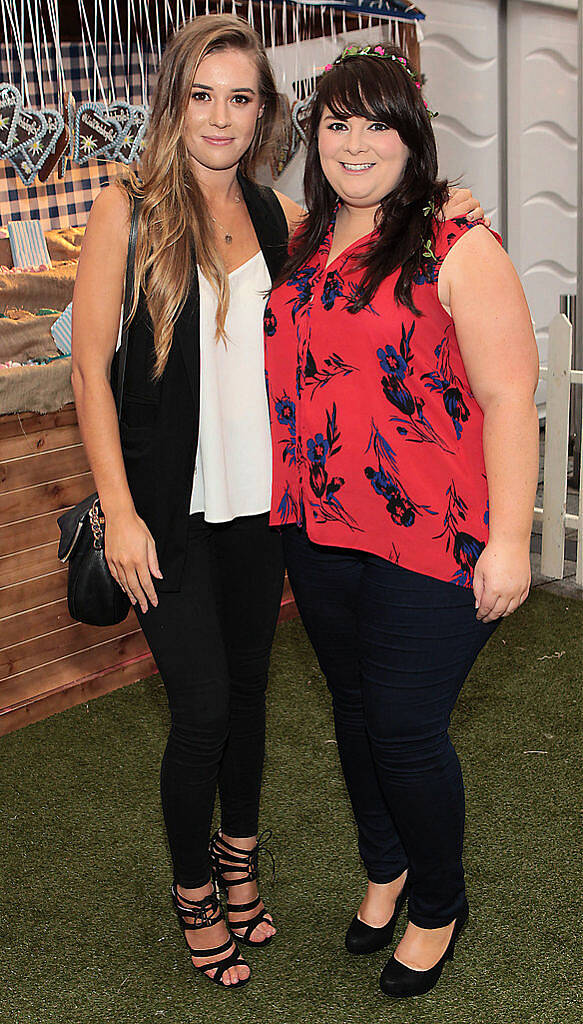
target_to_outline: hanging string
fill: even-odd
[[[169,18],[173,28],[174,24],[169,4],[169,0],[165,0],[164,7],[165,35],[167,39],[168,37]]]
[[[78,0],[81,28],[81,36],[82,54],[86,77],[89,89],[90,74],[89,71],[89,64],[87,54],[86,36],[81,9],[82,0]]]
[[[272,59],[274,55],[275,46],[274,37],[274,17],[273,0],[269,0],[270,29],[270,38],[272,54]]]
[[[66,83],[62,55],[60,36],[60,27],[59,14],[57,0],[47,0],[47,7],[55,51],[55,63],[56,63],[59,94],[59,102],[63,106],[66,89]]]
[[[124,48],[121,30],[118,7],[116,0],[113,0],[113,9],[115,17],[118,39],[121,65],[125,83],[126,101],[130,103],[129,78],[129,64],[126,69],[124,62]],[[128,37],[129,35],[129,20],[128,22]]]
[[[260,0],[260,10],[261,32],[261,36],[264,47],[266,45],[265,29],[264,18],[264,5],[263,0]]]
[[[129,0],[131,7],[132,19],[136,33],[136,52],[140,71],[141,89],[142,103],[145,104],[146,84],[142,47],[141,34],[136,15],[134,0]],[[131,35],[128,20],[128,38]]]
[[[12,62],[8,39],[8,28],[6,18],[6,11],[5,6],[6,0],[2,0],[1,8],[3,31],[3,37],[5,46],[6,56],[7,74],[10,85],[12,85]]]
[[[146,25],[147,33],[150,44],[150,51],[154,53],[154,43],[151,25],[150,21],[148,0],[143,0],[143,12]],[[145,72],[145,92],[143,98],[143,104],[146,105],[149,93],[149,83],[148,83],[150,67],[150,60],[144,58]]]
[[[158,56],[158,62],[160,62],[162,54],[161,37],[160,29],[159,8],[159,4],[155,2],[156,28],[156,45]]]
[[[22,59],[24,62],[24,26],[25,22],[24,15],[24,5],[21,4],[20,16],[21,14],[20,23],[20,33],[19,37],[20,41],[20,47],[22,55]],[[27,101],[30,106],[30,96],[28,90],[28,82],[26,74],[26,68],[23,69],[24,80],[26,83]],[[15,16],[16,14],[16,4],[14,0],[15,8]]]
[[[99,18],[101,25],[103,36],[103,44],[106,49],[106,59],[110,51],[110,45],[108,45],[108,40],[105,22],[102,0],[99,0]],[[100,50],[100,45],[98,41],[97,16],[97,3],[96,1],[95,12],[95,43],[97,54]],[[108,103],[112,97],[111,79],[109,81],[109,90],[108,94],[109,98]],[[108,78],[110,79],[110,66],[108,66]]]
[[[131,65],[131,37],[130,0],[127,0],[127,8],[126,12],[127,18],[126,24],[127,28],[127,52],[126,77],[128,102],[130,102],[130,87],[129,89],[132,63]]]
[[[33,54],[35,62],[35,69],[38,85],[41,107],[45,107],[45,100],[43,84],[43,80],[40,41],[40,29],[38,17],[38,0],[35,3],[35,15],[33,20],[33,15],[30,0],[27,0],[27,6],[29,17]]]
[[[83,20],[81,27],[82,31],[83,58],[88,80],[89,83],[89,72],[87,58],[85,30],[86,31],[94,62],[94,89],[91,101],[96,102],[97,86],[98,83],[104,105],[108,105],[102,79],[99,69],[97,55],[93,39],[91,37],[89,29],[89,25],[85,8],[84,0],[78,0],[79,10]],[[85,26],[84,30],[83,21]]]
[[[43,47],[45,56],[45,60],[52,92],[53,94],[57,91],[53,87],[54,78],[53,80],[52,60],[49,53],[47,33],[44,18],[41,18],[41,28],[43,40]],[[56,58],[55,60],[55,78],[56,76]],[[57,84],[57,90],[58,88],[58,82]]]
[[[27,106],[31,106],[30,96],[26,71],[24,51],[22,42],[23,34],[23,24],[22,19],[19,28],[17,12],[15,4],[15,0],[11,0],[11,7],[8,2],[6,8],[11,25],[18,59],[20,64],[20,92],[25,97]],[[23,14],[23,7],[21,12]]]
[[[109,92],[112,102],[116,101],[115,86],[113,79],[113,73],[112,62],[113,58],[112,53],[112,29],[113,25],[112,10],[112,4],[113,0],[108,0],[108,14],[107,37],[107,65],[109,88]]]
[[[255,27],[254,22],[254,11],[253,0],[248,0],[247,19],[248,22],[254,30]]]

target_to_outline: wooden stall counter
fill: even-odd
[[[26,413],[0,416],[0,735],[153,674],[157,668],[132,610],[125,622],[109,628],[87,626],[73,621],[68,614],[66,598],[67,569],[57,559],[58,535],[57,516],[95,490],[80,436],[73,404],[49,414]],[[289,618],[296,610],[287,580],[280,618]]]
[[[60,411],[46,414],[26,413],[0,416],[0,735],[156,672],[155,664],[132,610],[125,622],[109,628],[90,627],[73,621],[68,614],[66,596],[67,570],[57,558],[58,536],[57,516],[95,489],[80,437],[74,406],[70,405]]]

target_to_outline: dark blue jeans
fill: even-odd
[[[432,928],[448,924],[461,912],[465,897],[462,852],[464,821],[464,792],[460,764],[448,734],[450,716],[463,683],[479,651],[497,626],[476,620],[473,591],[404,569],[383,559],[362,552],[315,545],[295,526],[283,529],[284,553],[296,601],[332,696],[339,754],[358,829],[360,852],[371,882],[388,883],[408,868],[410,881],[409,919],[419,927]]]

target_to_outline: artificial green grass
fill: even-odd
[[[458,701],[452,733],[464,768],[468,808],[465,858],[471,913],[470,923],[435,992],[414,1000],[391,1002],[378,991],[378,976],[388,954],[355,959],[344,951],[343,935],[365,885],[357,857],[354,826],[338,763],[328,696],[311,647],[298,621],[279,627],[272,663],[262,825],[271,827],[278,870],[275,885],[266,878],[262,890],[281,930],[268,949],[249,952],[253,981],[240,992],[221,991],[193,972],[169,902],[170,867],[159,806],[158,768],[168,726],[165,696],[158,676],[10,735],[1,741],[3,904],[0,922],[0,1021],[4,1024],[210,1024],[274,1022],[284,1024],[361,1024],[381,1020],[407,1024],[580,1024],[575,994],[579,960],[576,933],[580,887],[577,820],[580,812],[578,762],[583,603],[539,592],[517,614],[504,622],[480,657]]]

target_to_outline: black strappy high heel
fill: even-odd
[[[271,857],[273,877],[275,877],[275,863],[272,852],[264,845],[271,838],[272,830],[266,830],[260,835],[254,848],[249,851],[238,848],[225,841],[219,830],[212,837],[210,845],[210,853],[213,876],[216,885],[226,893],[230,887],[258,880],[258,858],[260,852],[265,852]],[[229,915],[229,924],[234,934],[239,941],[251,947],[259,948],[268,945],[273,936],[269,936],[261,941],[254,941],[249,938],[257,926],[264,921],[273,924],[264,906],[253,917],[239,921],[232,921]],[[261,902],[259,894],[254,900],[241,904],[227,903],[228,915],[251,911],[257,908]],[[239,873],[242,877],[225,878],[233,873]]]
[[[196,949],[190,946],[186,933],[213,926],[222,919],[222,913],[217,894],[215,890],[199,901],[191,901],[178,894],[174,884],[171,891],[174,906],[191,957],[205,958],[218,956],[232,947],[232,951],[227,957],[199,966],[192,961],[193,968],[205,975],[208,979],[226,989],[241,988],[250,980],[250,976],[229,985],[223,984],[222,979],[225,971],[233,966],[249,966],[243,958],[235,942],[231,937],[224,943],[218,946],[204,949]],[[192,922],[187,922],[185,918],[193,918]],[[215,970],[213,976],[206,972]]]

